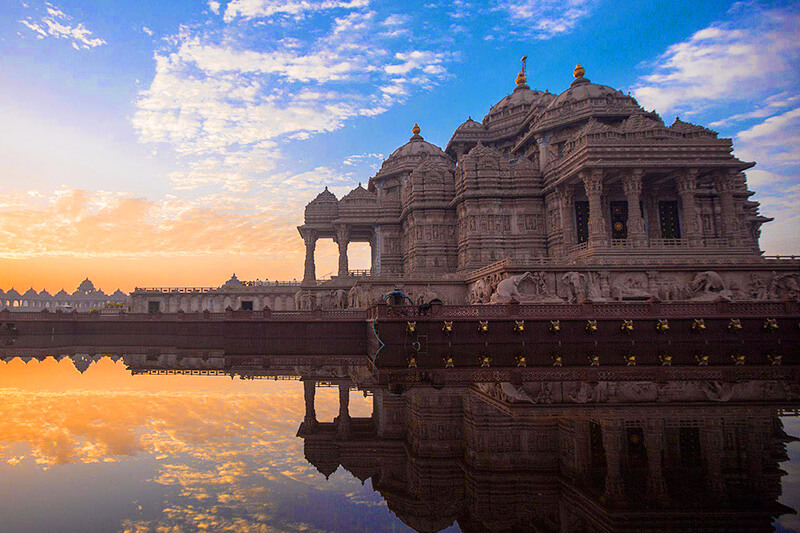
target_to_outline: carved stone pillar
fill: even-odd
[[[626,501],[625,488],[621,473],[621,457],[623,442],[622,434],[624,429],[620,421],[602,421],[602,433],[603,445],[606,455],[606,473],[604,497],[608,505],[613,506],[619,506],[624,505]]]
[[[543,137],[536,139],[537,144],[539,149],[539,162],[540,170],[543,172],[549,160],[548,155],[549,149],[549,135],[547,138]]]
[[[681,231],[682,238],[692,246],[696,246],[700,244],[701,240],[700,223],[696,204],[695,191],[696,193],[698,171],[695,169],[689,169],[677,178],[676,183],[677,190],[681,201],[682,212]]]
[[[646,500],[658,506],[665,506],[669,504],[669,498],[666,483],[663,476],[663,469],[662,465],[664,445],[664,431],[662,422],[659,420],[651,420],[644,428],[644,438],[647,454],[648,468],[647,479]]]
[[[595,169],[590,171],[585,171],[581,173],[581,178],[583,182],[589,202],[589,218],[588,222],[589,234],[589,245],[592,246],[602,247],[608,245],[604,221],[602,204],[603,182],[603,171],[599,169]]]
[[[339,414],[337,418],[337,432],[341,435],[349,433],[350,426],[349,403],[349,385],[339,383]]]
[[[305,411],[304,424],[313,425],[317,423],[315,408],[315,387],[316,381],[307,379],[303,381],[304,387],[304,395]]]
[[[729,244],[735,245],[739,244],[738,223],[736,219],[735,205],[733,195],[735,184],[735,174],[727,171],[720,171],[715,174],[714,179],[715,187],[719,196],[721,215],[722,235],[729,240]]]
[[[637,246],[644,245],[646,241],[645,222],[642,215],[640,203],[643,184],[643,170],[637,169],[623,177],[623,189],[627,200],[628,208],[628,218],[627,222],[628,228],[628,241]]]
[[[317,237],[317,231],[305,229],[302,233],[306,248],[303,283],[310,283],[316,281],[314,255]]]
[[[336,228],[336,241],[338,245],[339,256],[338,265],[338,276],[343,277],[347,277],[349,274],[349,269],[347,252],[350,236],[350,226],[342,225],[337,227]]]
[[[575,244],[576,239],[575,218],[575,195],[574,186],[568,185],[558,190],[560,202],[563,239],[563,243],[566,251],[571,245]]]

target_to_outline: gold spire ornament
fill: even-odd
[[[577,64],[574,70],[573,74],[575,78],[579,78],[584,77],[585,73],[585,69],[579,64]]]
[[[518,87],[519,86],[524,86],[527,81],[527,71],[526,66],[527,54],[521,58],[521,68],[519,73],[515,80]]]
[[[412,133],[415,135],[419,135],[421,130],[418,124],[416,123],[415,123],[412,129]]]

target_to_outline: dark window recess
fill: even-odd
[[[160,310],[160,302],[158,301],[149,301],[148,304],[148,313],[150,314],[154,314],[159,312]]]
[[[644,440],[643,429],[640,427],[635,427],[631,428],[627,428],[627,447],[629,460],[634,467],[642,467],[646,465],[647,459],[647,455]]]
[[[680,228],[677,201],[661,201],[659,204],[659,215],[661,231],[661,237],[665,239],[676,239],[681,238],[681,232]]]
[[[627,202],[617,201],[612,201],[610,204],[610,213],[612,233],[612,239],[627,239],[628,230],[627,226],[628,214],[628,209]]]
[[[589,201],[577,201],[575,204],[576,221],[577,243],[588,242],[588,230],[589,208]]]
[[[681,466],[691,468],[696,468],[701,466],[701,453],[699,428],[695,427],[681,427],[679,430],[679,445]],[[715,453],[719,453],[718,449]]]
[[[248,311],[252,311],[253,309],[253,301],[246,301],[246,300],[241,302],[241,310]]]

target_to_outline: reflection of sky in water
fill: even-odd
[[[780,464],[780,468],[787,472],[782,481],[782,495],[778,501],[783,504],[796,510],[800,510],[800,442],[792,442],[787,444],[788,461]],[[775,523],[776,531],[781,532],[787,531],[796,532],[800,531],[800,517],[796,514],[788,514],[780,517]],[[783,417],[784,431],[791,436],[800,437],[800,418],[792,417]]]
[[[303,440],[294,437],[303,415],[302,385],[296,381],[244,381],[218,377],[162,376],[130,376],[121,362],[101,361],[79,376],[69,360],[21,363],[0,364],[0,513],[3,531],[191,531],[204,528],[215,531],[400,531],[409,530],[388,509],[379,494],[341,468],[327,480],[303,458]],[[339,409],[337,389],[321,389],[316,396],[320,420],[331,419]],[[369,416],[372,402],[357,393],[351,395],[351,415]]]

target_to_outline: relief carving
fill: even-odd
[[[614,283],[611,293],[611,297],[615,300],[644,300],[651,299],[652,295],[647,289],[647,281],[642,274],[626,274],[617,278]]]
[[[711,301],[730,300],[732,296],[720,275],[713,271],[705,271],[696,274],[689,286],[693,294],[691,300]]]
[[[545,272],[538,272],[534,273],[526,272],[526,273],[508,278],[498,282],[495,292],[490,296],[490,303],[497,304],[505,304],[513,302],[525,303],[540,302],[561,302],[562,300],[556,296],[551,295],[547,286]]]

